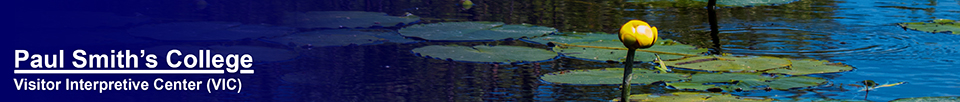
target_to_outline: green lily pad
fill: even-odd
[[[255,46],[240,45],[228,46],[213,46],[205,47],[188,45],[184,46],[174,46],[166,45],[162,46],[157,46],[143,49],[148,53],[158,54],[158,59],[165,59],[166,55],[165,54],[172,49],[176,49],[180,51],[182,55],[179,57],[174,57],[170,59],[181,61],[184,55],[189,54],[198,55],[200,50],[210,50],[211,56],[214,54],[220,54],[225,57],[228,54],[235,54],[237,55],[248,54],[252,56],[254,62],[274,62],[290,60],[299,56],[299,53],[287,49],[267,47]]]
[[[626,49],[619,40],[617,35],[613,34],[593,33],[577,33],[575,34],[555,35],[533,38],[523,39],[529,41],[544,44],[551,42],[556,42],[575,45],[619,48]],[[621,62],[625,60],[627,51],[625,50],[606,49],[578,47],[554,47],[553,50],[561,53],[569,57],[592,60],[603,61],[616,61]],[[694,55],[706,52],[709,50],[695,47],[694,46],[681,44],[669,39],[661,39],[656,42],[654,46],[642,50],[658,51]],[[634,61],[651,61],[655,60],[654,53],[639,51],[637,51],[635,55],[636,56]],[[682,55],[660,54],[661,58],[665,60],[670,60],[682,58]]]
[[[938,97],[920,97],[908,98],[904,98],[896,99],[890,102],[955,102],[960,101],[960,96],[940,96]]]
[[[676,83],[666,83],[678,89],[683,89],[706,90],[712,88],[719,88],[725,90],[733,90],[737,89],[746,90],[756,90],[768,88],[780,90],[786,90],[794,88],[810,87],[819,85],[827,81],[825,79],[805,76],[796,76],[788,77],[780,75],[781,76],[771,76],[753,73],[713,73],[709,74],[694,74],[689,81]]]
[[[555,52],[547,50],[520,46],[484,46],[482,45],[470,47],[466,46],[449,46],[433,45],[431,46],[427,46],[414,49],[412,51],[417,54],[424,57],[440,59],[448,59],[460,61],[477,62],[485,62],[504,63],[515,62],[538,61],[548,60],[556,57],[558,54]]]
[[[941,23],[939,24],[947,23],[951,23],[956,22],[954,20],[946,19],[937,19],[932,21],[935,23]]]
[[[151,25],[147,25],[131,28],[128,32],[133,36],[149,38],[157,40],[178,41],[216,41],[237,40],[249,38],[253,39],[261,37],[269,37],[283,35],[294,32],[296,29],[285,27],[254,25],[245,25],[234,22],[178,22],[176,23],[168,23]]]
[[[511,38],[534,37],[550,34],[556,31],[554,28],[528,25],[505,25],[500,22],[443,22],[439,23],[415,25],[403,28],[399,31],[403,36],[422,38],[422,39],[440,41],[475,41],[498,40]]]
[[[688,82],[681,82],[677,83],[667,83],[667,85],[671,86],[677,89],[687,89],[700,90],[704,90],[712,88],[718,88],[719,86],[711,84],[700,83]]]
[[[399,35],[395,32],[389,31],[386,32],[350,30],[322,30],[320,31],[304,32],[285,36],[265,39],[266,41],[275,42],[283,44],[294,44],[297,46],[341,46],[353,44],[359,45],[370,44],[381,42],[407,43],[411,42],[415,42],[415,40],[407,39]]]
[[[548,82],[564,84],[607,84],[611,85],[616,84],[622,84],[623,74],[623,68],[606,68],[602,69],[594,69],[578,70],[562,71],[541,75],[541,79]],[[682,79],[686,79],[687,74],[673,73],[655,73],[655,71],[636,68],[633,69],[633,74],[631,79],[631,83],[647,84],[659,81],[678,81]]]
[[[909,29],[921,31],[926,32],[937,33],[948,32],[952,32],[952,34],[960,34],[960,22],[956,22],[952,20],[944,19],[937,19],[939,20],[935,20],[932,22],[915,22],[901,23],[897,24],[899,25],[905,29]]]
[[[401,26],[419,21],[419,17],[415,16],[400,17],[390,16],[385,13],[375,12],[351,11],[314,11],[310,12],[303,12],[287,13],[282,22],[283,25],[300,28],[364,28],[376,26],[390,27]]]
[[[712,93],[690,92],[673,92],[675,93],[659,94],[644,94],[630,95],[630,101],[653,102],[768,102],[773,101],[776,99],[758,98],[751,98],[736,96],[730,94],[718,93]],[[619,99],[613,99],[613,101],[619,101]]]
[[[694,74],[688,82],[695,83],[700,83],[721,82],[729,82],[735,80],[740,80],[763,81],[773,79],[773,77],[760,74],[750,73],[712,73],[708,74]]]
[[[716,2],[718,7],[737,7],[756,6],[773,5],[782,4],[786,4],[799,0],[717,0]],[[708,4],[708,0],[627,0],[627,2],[632,3],[657,4],[651,6],[665,5],[669,7],[704,7]]]
[[[794,76],[790,77],[783,77],[777,78],[769,82],[765,82],[761,84],[767,85],[772,88],[775,89],[781,90],[785,90],[793,88],[796,88],[811,87],[823,84],[827,80],[825,79],[812,77],[802,76]]]
[[[851,71],[853,67],[845,65],[841,65],[837,63],[831,63],[827,61],[823,60],[815,60],[811,59],[809,60],[791,60],[792,65],[788,68],[774,69],[775,70],[766,71],[766,73],[777,73],[795,75],[817,74],[838,72]]]
[[[550,42],[556,42],[568,44],[578,45],[593,46],[610,47],[625,48],[619,40],[619,36],[615,34],[599,33],[567,33],[569,34],[556,35],[552,35],[534,38],[526,38],[522,40],[524,40],[542,44],[546,44]]]
[[[701,56],[697,57],[692,57],[674,61],[665,61],[666,66],[671,66],[691,69],[711,71],[732,72],[759,72],[772,69],[786,67],[791,65],[788,59],[773,57],[768,57],[764,56],[760,57],[742,57],[720,56]]]

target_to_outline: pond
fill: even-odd
[[[317,11],[355,11],[382,12],[392,16],[407,16],[411,14],[419,17],[417,24],[431,24],[443,22],[486,21],[508,24],[525,24],[555,28],[558,34],[590,32],[616,34],[623,23],[633,19],[644,20],[659,29],[659,37],[710,50],[700,55],[715,55],[770,56],[794,59],[814,59],[840,63],[854,67],[853,71],[806,75],[826,79],[826,83],[810,88],[764,91],[723,91],[738,96],[764,97],[788,101],[802,101],[831,99],[850,100],[863,100],[866,93],[851,85],[864,80],[872,80],[881,84],[908,83],[869,91],[868,101],[889,101],[902,98],[938,96],[960,96],[960,51],[960,35],[947,33],[932,33],[903,28],[897,23],[914,22],[929,22],[936,19],[949,19],[960,20],[960,0],[796,0],[785,4],[763,5],[752,5],[744,7],[717,7],[716,13],[718,35],[712,36],[707,7],[696,3],[660,3],[686,0],[646,0],[630,1],[582,0],[472,0],[473,6],[467,7],[459,0],[335,0],[313,1],[282,0],[274,1],[218,0],[181,0],[177,1],[128,1],[89,5],[115,5],[110,7],[78,6],[86,11],[109,12],[125,17],[151,17],[150,21],[113,27],[99,27],[82,30],[89,32],[119,32],[84,38],[109,40],[71,44],[47,44],[62,49],[84,48],[95,49],[105,45],[139,49],[162,45],[231,46],[240,45],[287,49],[297,54],[295,59],[257,64],[257,74],[230,76],[251,80],[246,92],[240,93],[191,94],[180,99],[188,100],[235,101],[324,101],[341,102],[364,101],[608,101],[620,97],[619,85],[579,85],[557,84],[544,81],[539,77],[545,74],[570,70],[612,68],[624,67],[621,63],[559,56],[545,61],[515,63],[480,63],[421,57],[414,49],[434,45],[509,45],[551,50],[551,46],[515,39],[488,41],[419,41],[424,39],[401,38],[404,42],[390,42],[375,44],[346,44],[323,47],[283,43],[272,43],[267,39],[243,37],[216,41],[172,41],[141,36],[125,38],[112,35],[132,35],[143,25],[206,21],[240,22],[232,25],[285,25],[289,13]],[[264,27],[257,30],[284,31],[295,33],[346,29],[382,32],[395,32],[410,25],[395,27],[354,28],[341,26],[341,28],[276,28]],[[679,90],[653,84],[634,86],[633,94],[676,92],[695,92],[688,90]],[[654,63],[644,62],[635,67],[653,69]],[[50,31],[41,33],[56,33],[71,32],[77,28],[61,28],[68,31]],[[37,26],[49,26],[39,22],[28,22]],[[71,40],[70,36],[52,39]],[[176,76],[188,78],[207,76]],[[30,48],[41,48],[34,46],[15,46]],[[29,41],[28,38],[13,41]],[[135,76],[149,78],[155,76]]]

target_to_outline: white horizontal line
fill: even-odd
[[[224,70],[220,69],[221,70],[14,70],[14,74],[224,74]],[[253,70],[250,70],[251,75]]]
[[[239,70],[240,74],[254,74],[254,70],[240,70],[240,72]]]

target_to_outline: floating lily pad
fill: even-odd
[[[556,35],[552,35],[534,38],[526,38],[522,40],[524,40],[542,44],[546,44],[550,42],[556,42],[568,44],[578,45],[593,46],[610,47],[625,48],[619,40],[619,36],[615,34],[599,33],[567,33],[569,34]]]
[[[942,19],[937,19],[939,20],[935,20],[932,22],[917,22],[901,23],[897,24],[899,25],[905,29],[909,29],[921,31],[926,32],[937,33],[948,32],[952,32],[952,34],[960,34],[960,22],[956,22],[952,20]]]
[[[620,48],[625,50],[578,47],[554,47],[553,50],[561,53],[566,56],[584,59],[602,61],[615,61],[622,62],[626,57],[626,49],[615,34],[591,33],[583,33],[579,34],[552,35],[548,36],[524,39],[525,40],[543,44],[551,42],[556,42],[575,45],[586,46],[592,46],[616,48]],[[656,42],[654,46],[642,50],[646,50],[694,55],[706,52],[709,50],[695,47],[694,46],[681,44],[669,39],[661,39]],[[635,55],[635,61],[650,61],[655,60],[654,53],[639,51],[637,51]],[[682,55],[664,54],[660,54],[661,58],[665,60],[670,60],[684,57]]]
[[[671,66],[691,69],[711,71],[732,72],[759,72],[767,70],[771,70],[777,68],[782,68],[791,65],[788,59],[773,57],[768,57],[764,56],[760,57],[742,57],[720,56],[701,56],[697,57],[692,57],[674,61],[665,61],[666,66]]]
[[[548,60],[556,57],[557,53],[552,51],[541,49],[518,46],[475,46],[471,47],[465,46],[447,46],[434,45],[430,46],[427,46],[414,49],[412,51],[417,54],[424,57],[440,59],[450,59],[459,61],[478,62],[493,62],[506,63],[513,62],[536,61]]]
[[[716,2],[718,7],[737,7],[756,6],[773,5],[782,4],[786,4],[799,0],[717,0]],[[632,3],[639,3],[652,4],[665,5],[669,7],[704,7],[708,4],[708,0],[627,0],[627,2]]]
[[[825,79],[803,76],[796,76],[788,77],[780,75],[778,76],[772,76],[760,74],[744,73],[714,73],[710,74],[694,74],[689,81],[676,83],[667,83],[677,89],[683,89],[706,90],[712,88],[717,88],[725,90],[733,90],[737,89],[744,90],[756,90],[768,88],[780,90],[786,90],[796,88],[810,87],[819,85],[825,82]]]
[[[759,74],[747,73],[711,73],[709,74],[694,74],[688,82],[695,83],[701,83],[722,82],[729,82],[735,80],[746,80],[759,81],[763,81],[773,79],[773,77]]]
[[[813,77],[801,76],[793,76],[791,77],[783,77],[777,78],[768,82],[761,83],[761,84],[766,85],[767,85],[771,88],[781,90],[785,90],[795,88],[811,87],[823,84],[827,80],[825,79],[817,78]]]
[[[158,54],[158,59],[165,59],[165,54],[172,49],[176,49],[180,51],[182,55],[179,57],[174,57],[170,59],[177,60],[182,60],[183,56],[189,54],[198,55],[200,50],[210,50],[211,55],[216,54],[220,54],[225,57],[228,54],[235,54],[237,55],[248,54],[252,56],[254,62],[273,62],[290,60],[299,56],[299,54],[293,51],[287,49],[267,47],[253,46],[240,45],[228,46],[211,46],[207,47],[195,46],[157,46],[143,49],[148,53]],[[133,53],[133,51],[130,52]]]
[[[363,28],[377,26],[390,27],[401,26],[419,21],[419,17],[413,16],[402,17],[390,16],[385,13],[375,12],[349,11],[314,11],[302,13],[298,12],[294,13],[287,13],[283,20],[283,25],[300,28],[343,28],[341,27],[350,28]]]
[[[353,44],[360,45],[384,42],[405,43],[414,42],[415,40],[407,39],[399,35],[395,32],[389,31],[371,31],[349,30],[323,30],[319,31],[305,32],[272,38],[264,39],[265,41],[275,42],[283,44],[294,44],[297,46],[314,46],[318,47],[323,46],[341,46]]]
[[[511,38],[532,37],[542,36],[553,33],[557,29],[547,27],[528,25],[505,25],[500,22],[440,22],[442,23],[424,24],[411,26],[403,28],[399,31],[404,36],[421,38],[426,40],[447,41],[481,41],[498,40]]]
[[[845,65],[841,65],[837,63],[831,63],[827,61],[823,60],[814,60],[791,60],[792,65],[788,68],[774,69],[775,70],[766,71],[766,73],[778,73],[796,75],[816,74],[825,73],[841,72],[848,71],[852,71],[853,67]]]
[[[622,62],[626,60],[627,50],[622,50],[604,49],[594,48],[572,47],[554,47],[553,50],[559,52],[564,55],[568,57],[598,61],[611,61]],[[638,51],[635,54],[635,61],[652,61],[656,59],[653,53]],[[666,60],[669,59],[676,59],[681,58],[684,56],[676,55],[660,54],[661,58]]]
[[[902,98],[891,101],[892,102],[955,102],[960,101],[960,96],[940,96],[938,97],[922,97],[906,98]]]
[[[604,69],[595,69],[579,70],[563,71],[555,72],[543,75],[541,79],[548,82],[564,84],[612,84],[622,84],[623,74],[624,68],[606,68]],[[687,74],[673,73],[655,73],[655,71],[636,68],[633,69],[633,74],[631,79],[631,83],[647,84],[659,81],[678,81],[682,79],[686,79]]]
[[[644,94],[630,95],[630,101],[651,102],[765,102],[774,101],[774,99],[760,98],[750,98],[746,97],[734,96],[730,94],[718,93],[712,93],[690,92],[673,92],[675,93],[657,94]],[[613,101],[619,101],[619,99],[613,99]]]
[[[152,25],[146,25],[133,28],[128,31],[133,36],[149,38],[157,40],[178,41],[214,41],[237,40],[248,38],[254,39],[261,37],[269,37],[282,35],[294,32],[296,29],[285,27],[254,25],[245,25],[234,22],[178,22],[176,23],[168,23]]]

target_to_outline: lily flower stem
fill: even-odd
[[[622,86],[621,95],[621,101],[619,102],[629,102],[630,91],[631,89],[630,81],[631,77],[630,76],[632,73],[632,69],[634,57],[636,51],[635,49],[637,48],[627,48],[629,49],[628,51],[626,60],[623,63],[625,64],[624,69]]]
[[[867,96],[869,95],[869,90],[870,89],[866,90],[866,94],[865,95],[864,100],[867,100]]]

